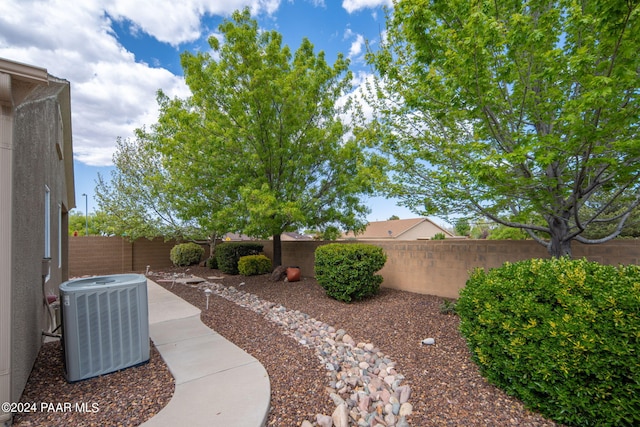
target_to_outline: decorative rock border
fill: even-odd
[[[329,380],[327,390],[336,407],[332,415],[318,414],[314,423],[305,420],[301,427],[346,427],[350,426],[367,427],[410,427],[406,417],[412,414],[413,407],[408,401],[411,395],[410,385],[403,385],[404,376],[396,371],[396,364],[371,343],[356,343],[346,331],[332,327],[299,311],[289,310],[284,306],[260,299],[255,295],[216,283],[204,282],[194,286],[202,290],[209,289],[219,296],[262,315],[268,320],[282,327],[283,333],[292,338],[305,347],[314,349],[321,364],[327,369]]]

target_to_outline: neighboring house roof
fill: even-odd
[[[281,235],[281,240],[284,241],[290,241],[309,240],[313,240],[313,237],[295,232],[286,232]]]
[[[253,238],[252,238],[246,235],[237,233],[227,233],[220,239],[223,241],[252,241],[257,239]]]
[[[429,239],[438,233],[444,233],[446,237],[454,237],[451,233],[427,218],[415,218],[411,219],[404,219],[370,222],[364,231],[356,234],[350,231],[344,234],[342,238],[349,239],[387,239],[408,240]]]

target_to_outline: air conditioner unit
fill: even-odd
[[[62,311],[62,343],[66,376],[68,382],[73,382],[109,373],[148,362],[150,357],[147,291],[147,281],[145,276],[138,274],[118,274],[120,275],[99,276],[70,280],[59,285]]]

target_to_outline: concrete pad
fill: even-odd
[[[186,306],[179,301],[173,301],[162,303],[156,303],[155,305],[157,309],[153,311],[150,303],[149,306],[149,323],[153,324],[176,319],[190,317],[199,317],[200,312],[197,308],[190,309],[194,306]]]
[[[206,335],[215,334],[215,332],[202,323],[199,315],[186,318],[150,324],[149,331],[150,337],[157,346],[165,344],[189,339]]]
[[[169,368],[177,384],[187,382],[205,376],[252,363],[256,361],[253,357],[218,334],[212,334],[179,341],[156,346]]]
[[[149,330],[150,336],[174,378],[176,385],[172,399],[160,412],[142,425],[146,427],[172,427],[178,425],[186,425],[190,427],[209,426],[262,427],[266,425],[270,402],[270,384],[267,372],[259,361],[205,325],[200,320],[200,310],[148,279]]]
[[[181,299],[171,292],[165,289],[153,281],[147,278],[147,290],[148,298],[150,302],[160,302],[170,300],[172,300],[176,298]]]
[[[197,379],[186,384],[176,385],[174,396],[166,407],[148,421],[142,424],[143,427],[170,427],[182,425],[193,427],[227,426],[232,427],[256,427],[266,425],[270,399],[270,385],[268,375],[261,363],[255,362],[240,368],[232,369]]]
[[[149,323],[152,324],[170,320],[196,316],[200,316],[200,310],[150,280],[147,280],[147,287],[149,311]]]
[[[147,283],[147,288],[148,300],[150,304],[157,304],[161,303],[174,301],[176,297],[175,295],[158,285],[148,280]]]

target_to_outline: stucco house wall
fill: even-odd
[[[387,240],[427,240],[432,238],[439,233],[443,233],[446,238],[454,237],[450,232],[436,224],[428,218],[414,218],[410,219],[403,219],[371,222],[367,225],[366,229],[356,234],[351,231],[344,233],[342,237],[343,240]]]
[[[439,233],[443,233],[447,237],[452,237],[451,233],[441,227],[430,221],[423,221],[403,233],[400,238],[395,239],[398,240],[417,240],[430,239],[434,236]]]
[[[3,262],[9,264],[6,271],[0,274],[0,295],[9,297],[0,299],[0,312],[4,313],[0,327],[0,401],[15,402],[19,400],[42,343],[42,332],[47,326],[47,313],[44,305],[43,280],[46,293],[58,294],[58,285],[68,279],[68,211],[75,207],[70,104],[70,86],[67,81],[48,75],[45,69],[17,63],[0,58],[0,80],[4,85],[4,91],[0,96],[2,107],[2,130],[0,134],[2,172],[0,172],[0,208],[3,220],[0,226],[0,252],[10,254]],[[11,414],[0,413],[0,421],[5,422],[11,419]]]

